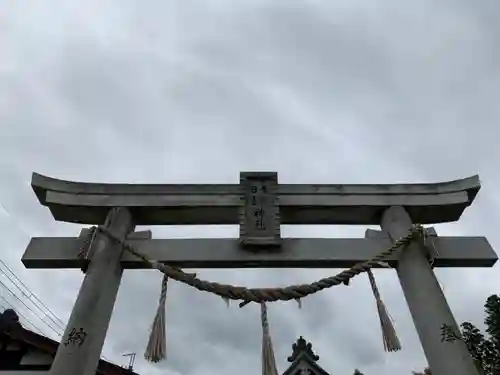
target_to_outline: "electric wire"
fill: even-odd
[[[47,323],[46,321],[37,314],[14,292],[0,280],[0,286],[2,286],[18,301],[33,314],[43,323],[59,336],[59,338],[62,338],[66,325],[28,286],[24,283],[4,261],[0,260],[0,264],[8,271],[6,272],[0,268],[0,273],[4,275],[10,282],[13,285],[22,293],[23,297],[33,304],[44,316],[51,320],[52,324]],[[14,309],[19,316],[36,331],[42,335],[44,335],[43,331],[29,319],[20,311],[11,304],[4,296],[0,294],[0,300],[3,300],[10,308]],[[0,209],[11,221],[17,229],[25,235],[29,235],[15,219],[5,208],[0,202]],[[103,355],[101,353],[101,358],[106,361],[111,363],[111,361]],[[56,330],[52,325],[53,323],[57,328]],[[4,310],[5,310],[5,306],[1,305]],[[21,289],[20,285],[25,289],[26,290]],[[8,272],[11,276],[7,275]]]
[[[2,286],[18,301],[55,333],[56,333],[59,338],[61,338],[65,329],[59,325],[64,325],[60,319],[26,286],[9,267],[5,265],[13,276],[29,293],[28,294],[21,290],[17,284],[8,276],[3,273],[9,280],[15,286],[20,290],[24,297],[25,297],[36,306],[37,306],[40,311],[45,314],[45,313],[40,307],[35,304],[32,298],[33,297],[43,306],[45,307],[48,312],[52,314],[59,323],[58,325],[52,318],[53,323],[57,325],[62,330],[58,330],[51,325],[45,321],[31,308],[22,300],[4,283],[0,279],[0,286]],[[10,305],[23,320],[30,324],[30,325],[34,330],[43,335],[43,331],[23,314],[20,310],[15,308],[4,296],[0,295],[0,298]],[[102,359],[108,362],[112,362],[105,356],[101,355]],[[0,260],[0,264],[5,264],[4,262]]]
[[[37,313],[20,298],[2,281],[0,279],[0,285],[4,287],[10,294],[26,308],[34,315],[43,322],[54,332],[59,336],[62,336],[61,332],[56,329],[50,324],[46,323]]]
[[[42,308],[38,307],[52,322],[52,323],[56,325],[58,329],[65,330],[65,325],[59,317],[38,298],[38,296],[32,291],[24,283],[12,270],[5,262],[0,259],[0,265],[4,267],[12,276],[17,282],[12,281],[12,280],[4,271],[3,273],[0,267],[0,270],[23,295],[25,297],[29,299],[36,305],[35,301],[42,306]],[[24,291],[19,287],[19,283],[25,289]]]
[[[14,310],[18,316],[23,319],[25,324],[26,323],[30,325],[32,329],[33,329],[42,335],[42,331],[28,318],[20,311],[13,306],[12,303],[7,300],[4,296],[0,295],[0,299],[5,302],[7,306],[1,305],[3,311],[4,311],[9,308]]]

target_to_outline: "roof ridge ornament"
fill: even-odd
[[[287,358],[288,362],[296,362],[300,355],[302,354],[306,356],[314,362],[318,361],[320,357],[314,353],[311,343],[306,341],[301,335],[296,342],[292,346],[292,351],[293,349],[292,355]]]

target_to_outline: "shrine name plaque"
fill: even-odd
[[[264,250],[270,247],[278,247],[281,245],[280,224],[279,207],[278,203],[277,190],[278,181],[276,172],[241,172],[240,177],[240,184],[242,188],[242,202],[240,214],[240,244],[244,247],[250,247],[257,251],[260,248]]]

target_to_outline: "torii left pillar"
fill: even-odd
[[[49,373],[51,375],[94,375],[98,364],[121,280],[123,269],[120,263],[120,259],[123,251],[122,246],[98,231],[92,244],[93,248],[93,255],[91,260],[60,344]],[[118,237],[125,239],[135,227],[131,213],[125,208],[112,208],[107,215],[104,227]]]

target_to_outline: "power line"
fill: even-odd
[[[36,294],[32,292],[28,286],[18,277],[6,263],[0,260],[0,264],[4,266],[11,275],[12,278],[8,276],[5,272],[0,269],[0,271],[22,294],[30,302],[39,310],[41,311],[43,315],[51,320],[61,332],[60,332],[53,328],[51,324],[47,323],[44,319],[39,316],[28,306],[8,287],[0,280],[0,284],[10,292],[10,294],[31,312],[60,337],[61,337],[65,329],[66,325],[55,313],[38,298]],[[13,222],[14,226],[24,234],[30,236],[15,219],[5,208],[0,201],[0,210],[4,212],[7,216]],[[21,316],[38,332],[43,335],[42,331],[19,311],[13,307],[11,303],[8,301],[0,294],[0,298],[4,300],[8,305],[12,306],[19,316]],[[109,362],[111,361],[103,355],[100,356],[105,360]],[[24,292],[20,287],[19,283],[25,290]],[[15,281],[12,280],[13,277]]]
[[[17,282],[12,281],[12,279],[4,272],[2,272],[21,293],[27,298],[32,301],[35,306],[37,304],[33,302],[32,298],[42,306],[46,310],[44,311],[38,306],[39,310],[43,312],[58,328],[64,331],[65,325],[59,317],[54,313],[39,299],[35,293],[31,291],[29,287],[27,287],[22,280],[18,278],[16,274],[10,269],[6,263],[0,260],[0,264],[3,265],[12,276]],[[18,284],[19,284],[29,293],[27,293],[20,288]]]
[[[2,281],[0,279],[0,285],[7,289],[11,295],[25,307],[43,322],[59,336],[63,335],[58,331],[51,325],[45,322],[44,322],[43,318],[40,318],[40,316],[20,298]],[[29,300],[32,302],[30,299]]]
[[[13,309],[20,318],[23,318],[24,321],[30,325],[34,330],[40,332],[38,333],[42,333],[40,329],[30,320],[20,311],[17,311],[17,310],[6,298],[1,295],[0,294],[0,299],[6,303],[7,307],[3,305],[2,304],[2,308],[4,311],[9,308]]]
[[[16,283],[7,275],[3,273],[16,288],[20,290],[23,295],[31,302],[43,313],[47,316],[44,311],[41,310],[39,306],[36,305],[31,297],[33,297],[43,306],[59,321],[61,325],[64,325],[60,319],[27,287],[4,262],[0,260],[0,263],[5,265],[16,280],[30,293],[29,295],[22,291]],[[62,330],[60,332],[50,324],[46,322],[31,308],[12,291],[5,283],[0,280],[0,285],[4,287],[10,294],[33,314],[39,319],[48,327],[60,337],[61,337],[64,330],[64,328],[58,327]],[[25,320],[34,330],[43,335],[43,331],[24,315],[20,310],[15,308],[5,297],[0,294],[0,299],[6,302],[9,306],[15,310],[17,314]],[[108,362],[112,362],[105,356],[101,355],[102,359]],[[51,320],[57,325],[52,318]]]
[[[17,314],[21,317],[36,331],[41,334],[43,334],[43,331],[29,319],[24,315],[22,311],[16,307],[2,295],[0,295],[0,298],[6,302],[10,307],[15,310]],[[4,286],[4,287],[16,300],[20,302],[31,312],[38,318],[46,325],[50,327],[54,330],[50,325],[41,318],[28,306],[7,286],[0,280],[0,285]],[[33,303],[33,302],[19,287],[9,276],[3,273],[16,288],[20,290],[23,295],[27,297],[29,301]],[[4,262],[0,260],[0,262],[8,268],[10,272],[17,280],[21,282],[17,276],[14,273]],[[34,304],[40,311],[40,307]],[[55,332],[60,336],[61,336],[59,332]],[[25,285],[22,286],[29,290]]]
[[[42,312],[42,314],[55,324],[59,330],[64,330],[65,324],[36,296],[12,270],[6,263],[0,260],[0,263],[7,271],[0,269],[0,272],[9,280],[11,284],[15,286],[27,300],[33,304],[36,308]],[[9,291],[9,293],[39,319],[59,336],[62,334],[37,314],[8,287],[4,283],[0,281],[0,284]],[[11,221],[16,229],[20,231],[25,235],[29,236],[29,235],[15,218],[6,209],[0,201],[0,209]],[[20,284],[25,290],[21,289]],[[6,273],[10,273],[11,277]],[[37,330],[39,330],[37,326]]]

